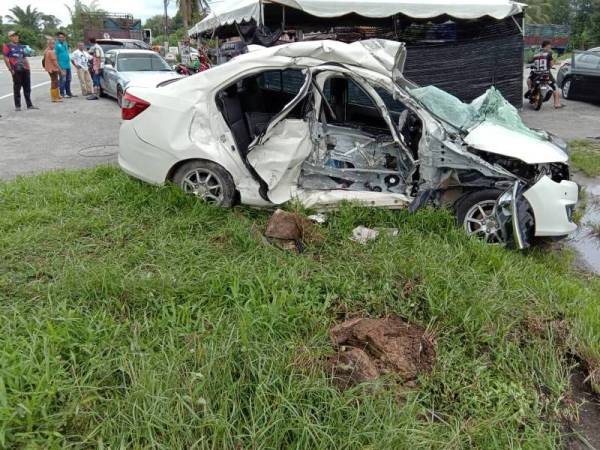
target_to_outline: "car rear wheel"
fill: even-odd
[[[117,102],[119,107],[122,107],[123,93],[123,91],[121,87],[119,86],[117,89]]]
[[[224,168],[217,164],[209,161],[196,160],[187,162],[180,166],[175,172],[173,178],[173,182],[181,188],[185,193],[196,196],[209,203],[225,207],[231,207],[234,203],[236,192],[235,185],[231,176]]]
[[[501,193],[498,189],[486,189],[467,194],[459,199],[456,204],[455,209],[458,224],[462,227],[469,236],[474,236],[480,238],[489,243],[504,243],[505,241],[501,228],[497,221],[495,214],[496,202]]]
[[[568,99],[570,98],[572,79],[568,78],[564,80],[564,81],[561,88],[562,92],[562,95],[564,99]]]

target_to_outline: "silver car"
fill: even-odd
[[[108,51],[105,55],[105,62],[101,84],[101,94],[110,96],[117,99],[119,106],[122,104],[122,98],[127,88],[133,85],[143,87],[152,87],[164,81],[181,77],[168,64],[160,55],[153,51],[149,50],[116,49]]]

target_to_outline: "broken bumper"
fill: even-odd
[[[564,237],[576,230],[577,226],[571,218],[578,199],[578,187],[576,183],[565,180],[558,183],[543,175],[533,186],[526,190],[524,185],[518,181],[498,199],[496,210],[497,219],[509,243],[520,249],[529,247],[531,237]]]
[[[578,199],[578,185],[571,181],[564,180],[559,183],[553,181],[547,176],[543,176],[535,185],[523,193],[523,197],[529,202],[533,212],[535,223],[535,236],[565,236],[571,233],[577,229],[577,225],[572,220],[572,214]]]

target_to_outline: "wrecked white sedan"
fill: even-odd
[[[415,209],[427,203],[452,206],[467,233],[480,236],[490,242],[504,242],[520,248],[527,247],[534,236],[564,237],[577,228],[571,217],[578,197],[578,186],[570,181],[565,144],[553,137],[524,127],[515,109],[493,88],[469,105],[434,87],[419,88],[401,76],[406,53],[403,43],[384,40],[367,40],[349,44],[333,41],[300,42],[269,48],[255,48],[227,63],[191,77],[159,84],[156,88],[131,87],[124,95],[120,136],[119,164],[127,173],[151,183],[174,182],[186,192],[223,206],[239,203],[267,207],[296,199],[308,207],[327,208],[347,199],[372,206]]]

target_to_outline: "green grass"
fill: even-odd
[[[156,188],[131,179],[114,168],[102,167],[94,170],[52,174],[0,183],[0,448],[415,448],[553,448],[562,445],[561,419],[572,412],[565,405],[571,361],[565,354],[570,349],[592,362],[600,355],[600,282],[569,271],[570,255],[537,250],[521,253],[467,239],[445,211],[422,210],[416,214],[344,206],[322,228],[324,241],[309,246],[300,256],[263,244],[260,234],[270,213],[241,207],[230,210],[217,209],[184,196],[173,187]],[[377,316],[394,313],[429,327],[436,334],[438,359],[433,373],[421,377],[415,389],[402,388],[392,377],[340,393],[321,371],[321,360],[332,351],[327,330],[343,310]],[[347,239],[356,225],[399,227],[399,237],[383,237],[365,247]],[[538,325],[562,317],[569,321],[567,341],[551,326]],[[408,294],[401,293],[407,279],[417,286]]]
[[[570,143],[571,157],[571,163],[574,168],[580,170],[588,176],[596,177],[600,175],[600,143],[597,143],[590,140],[577,140]]]

